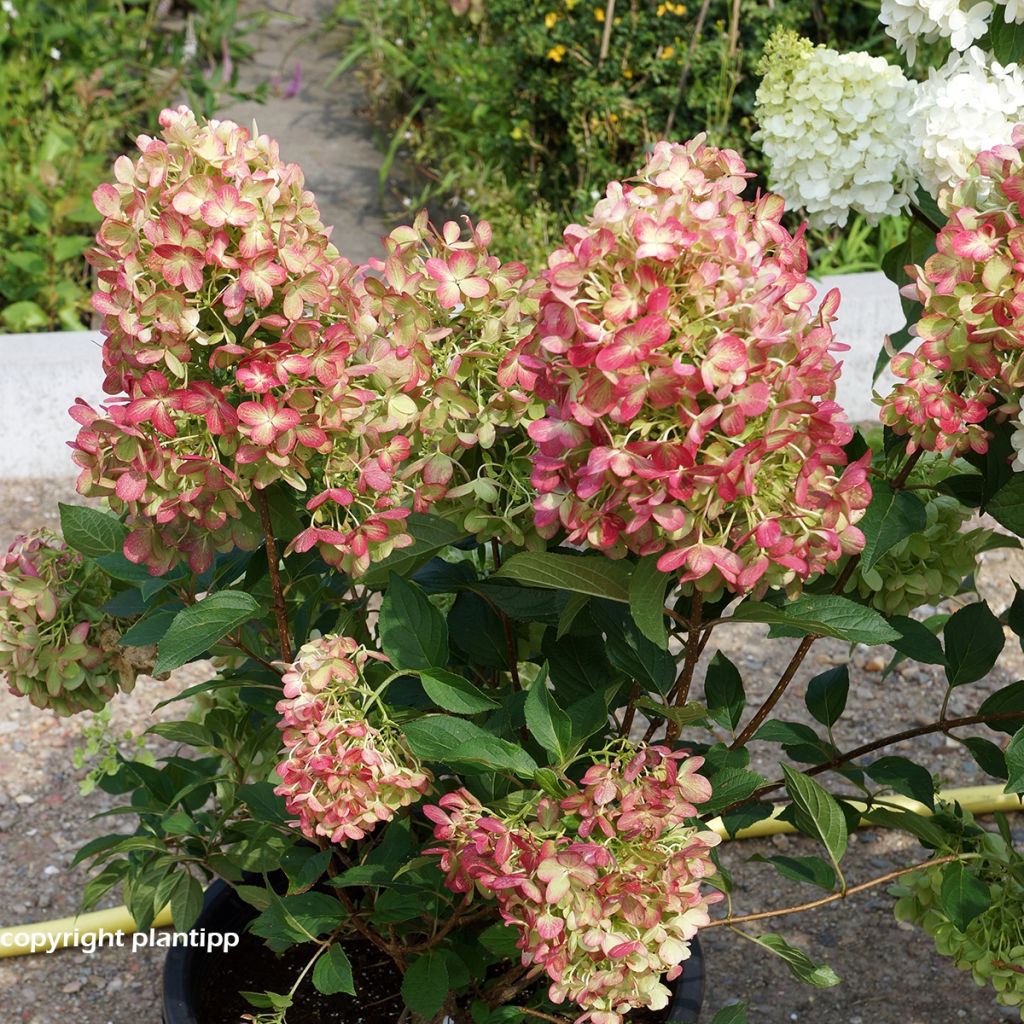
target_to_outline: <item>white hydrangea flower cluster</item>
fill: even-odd
[[[962,55],[953,54],[942,68],[931,70],[927,79],[915,85],[906,132],[909,164],[924,187],[935,196],[942,187],[964,178],[971,163],[978,153],[997,145],[1009,143],[1014,125],[1024,120],[1024,68],[1016,64],[1001,65],[975,46]]]
[[[771,165],[770,187],[785,197],[788,208],[803,207],[812,225],[845,225],[851,211],[860,212],[871,224],[906,207],[915,188],[897,126],[905,124],[911,101],[910,83],[899,69],[864,52],[842,53],[814,44],[790,31],[780,31],[768,43],[759,70],[763,77],[756,96],[756,115],[761,130],[755,135]]]
[[[1024,424],[1019,419],[1011,420],[1011,424],[1014,428],[1010,441],[1011,446],[1015,454],[1011,464],[1011,467],[1014,472],[1024,472]]]
[[[918,41],[934,42],[940,39],[947,39],[952,48],[961,52],[967,49],[987,32],[994,5],[987,0],[882,0],[879,19],[911,64],[915,61]],[[1016,7],[1019,0],[1008,0]]]

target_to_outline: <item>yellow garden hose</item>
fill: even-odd
[[[124,906],[51,921],[0,929],[0,958],[43,952],[80,945],[84,940],[102,933],[109,935],[120,932],[125,935],[136,932],[136,924],[127,908]],[[1004,793],[1001,784],[948,789],[938,794],[939,799],[958,803],[965,809],[975,814],[1021,810],[1022,802],[1018,796]],[[776,817],[786,805],[778,804],[772,816],[739,831],[734,838],[742,839],[762,837],[797,831],[791,824]],[[925,805],[911,799],[895,796],[887,798],[886,806],[912,810],[925,815],[932,813]],[[154,921],[153,928],[171,926],[172,920],[169,908],[165,908]],[[726,838],[726,833],[720,817],[709,822],[710,828]],[[864,820],[863,824],[879,825]]]

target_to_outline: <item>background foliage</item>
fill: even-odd
[[[367,74],[371,105],[391,136],[381,181],[404,177],[405,205],[420,206],[443,197],[490,221],[503,248],[497,255],[538,262],[557,245],[563,225],[580,219],[609,181],[630,175],[643,161],[645,147],[662,137],[684,140],[706,130],[712,144],[739,149],[752,171],[765,167],[751,137],[756,128],[751,114],[758,80],[755,69],[765,42],[776,27],[789,26],[820,43],[885,52],[892,47],[877,20],[877,2],[840,3],[815,0],[753,0],[742,5],[724,0],[663,3],[652,0],[475,0],[451,5],[445,0],[387,0],[373,5],[341,0],[337,14],[353,29],[352,42],[339,68],[360,61]],[[840,252],[838,232],[812,237],[811,249],[826,272],[875,268],[899,227],[890,223],[879,230],[864,229],[858,252]],[[601,56],[609,8],[612,14],[606,57]],[[394,174],[399,153],[415,166]]]
[[[137,134],[153,132],[160,108],[187,96],[192,104],[211,113],[217,93],[235,83],[234,62],[248,53],[238,23],[237,0],[193,0],[158,18],[157,0],[29,0],[0,10],[0,136],[3,140],[0,183],[0,329],[14,332],[80,328],[89,322],[89,271],[82,257],[100,220],[90,200],[94,188],[107,177],[109,165]]]

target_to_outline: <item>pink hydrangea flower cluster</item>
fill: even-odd
[[[1024,125],[1016,126],[1011,144],[1001,145],[978,155],[967,179],[940,194],[939,205],[949,219],[936,238],[936,252],[921,265],[906,268],[913,282],[905,291],[925,307],[913,332],[923,341],[913,353],[900,353],[892,361],[893,372],[903,379],[882,403],[881,421],[898,433],[909,436],[908,449],[957,453],[987,450],[988,436],[982,424],[993,406],[1001,404],[1019,405],[1024,374]]]
[[[410,451],[401,415],[373,385],[373,368],[361,361],[353,331],[358,305],[351,283],[353,268],[332,246],[298,166],[281,162],[276,143],[227,121],[199,123],[185,107],[163,111],[161,138],[139,137],[139,158],[120,157],[114,165],[116,183],[100,185],[93,199],[104,220],[89,258],[100,282],[92,303],[104,317],[106,390],[116,397],[97,410],[80,401],[71,412],[81,426],[74,448],[81,494],[107,497],[115,511],[127,514],[126,556],[159,575],[185,555],[194,571],[207,569],[216,550],[257,544],[251,505],[253,491],[281,480],[306,498],[311,524],[293,544],[300,551],[316,545],[329,562],[355,572],[398,545],[412,542],[403,530],[402,489],[395,470]]]
[[[0,671],[13,695],[27,697],[36,707],[51,708],[63,717],[86,710],[98,711],[120,691],[132,691],[139,667],[132,658],[140,650],[118,648],[119,632],[101,607],[111,596],[109,578],[64,544],[60,538],[46,531],[39,531],[18,537],[0,558]]]
[[[376,698],[362,675],[368,659],[387,661],[386,657],[361,647],[354,639],[332,634],[305,644],[283,678],[283,698],[278,704],[286,758],[276,767],[282,782],[274,791],[285,798],[288,813],[298,815],[297,825],[308,838],[324,837],[335,844],[362,838],[380,823],[391,819],[400,808],[415,803],[430,785],[430,777],[420,766],[393,725],[386,721],[371,725],[371,708]]]
[[[415,451],[400,476],[411,487],[416,511],[437,506],[437,511],[459,517],[467,530],[486,539],[497,535],[523,545],[532,526],[532,490],[529,484],[531,443],[525,432],[525,421],[542,415],[543,408],[503,366],[506,354],[533,330],[543,284],[528,277],[525,264],[501,261],[489,253],[493,233],[488,222],[468,223],[465,230],[451,220],[438,232],[430,226],[425,210],[411,224],[398,227],[385,239],[386,257],[371,259],[358,284],[361,302],[360,329],[366,361],[375,367],[374,378],[415,423]]]
[[[550,980],[548,995],[557,1004],[571,998],[583,1011],[578,1023],[621,1024],[625,1013],[640,1006],[659,1011],[669,1004],[670,992],[661,981],[678,978],[690,953],[689,941],[709,920],[708,907],[722,898],[720,892],[701,892],[701,883],[716,872],[709,853],[720,837],[684,823],[711,794],[709,782],[697,773],[704,760],[658,746],[626,751],[588,769],[578,790],[558,803],[544,797],[530,821],[494,814],[463,789],[449,793],[425,810],[440,846],[428,852],[440,854],[447,887],[458,893],[476,892],[496,900],[503,920],[517,929],[523,964]]]
[[[700,137],[684,145],[659,143],[636,179],[611,183],[587,224],[567,228],[563,247],[550,256],[539,328],[508,360],[523,385],[548,403],[547,415],[528,428],[539,449],[534,459],[535,523],[547,538],[564,528],[571,543],[587,543],[614,556],[660,554],[659,568],[710,592],[724,586],[737,594],[773,584],[799,588],[799,582],[864,544],[856,523],[870,499],[865,460],[849,465],[842,447],[852,435],[834,398],[838,365],[830,353],[838,348],[830,326],[839,298],[831,291],[815,313],[815,290],[806,277],[806,245],[780,226],[784,200],[769,193],[749,202],[740,197],[749,176],[737,153],[706,146]]]

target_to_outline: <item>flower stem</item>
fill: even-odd
[[[273,610],[277,627],[281,657],[286,663],[292,660],[291,638],[288,624],[287,613],[279,568],[279,561],[267,497],[263,489],[254,488],[254,496],[265,540],[265,546],[273,597]]]
[[[695,669],[700,653],[700,630],[702,622],[703,598],[701,591],[695,589],[691,599],[691,609],[688,625],[686,652],[683,667],[674,687],[674,697],[673,702],[676,707],[682,707],[687,701]],[[678,737],[681,726],[676,722],[670,722],[666,731],[666,741],[673,744]]]

